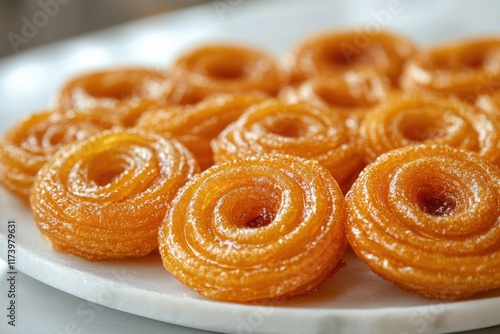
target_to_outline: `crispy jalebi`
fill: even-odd
[[[45,239],[49,241],[56,250],[76,255],[92,261],[144,256],[157,248],[157,230],[172,200],[180,187],[184,185],[198,170],[196,162],[189,151],[178,142],[166,139],[154,134],[132,130],[116,130],[101,133],[81,142],[66,146],[60,150],[56,154],[37,174],[31,193],[30,200],[35,222]]]
[[[115,123],[95,115],[78,114],[71,111],[64,112],[60,111],[48,110],[34,113],[22,119],[11,127],[4,135],[0,142],[0,181],[5,187],[28,203],[29,192],[36,174],[43,165],[63,146],[73,142],[82,140],[104,130],[109,129],[115,125]]]
[[[347,195],[349,217],[347,227],[347,238],[354,252],[377,274],[403,288],[430,298],[452,299],[463,298],[484,291],[500,287],[500,170],[473,152],[457,149],[444,145],[431,145],[421,144],[407,147],[392,151],[383,155],[364,170]]]
[[[349,71],[356,72],[363,72],[368,69],[376,71],[379,75],[388,78],[394,86],[398,86],[399,77],[405,62],[416,50],[412,42],[405,37],[382,31],[368,32],[350,31],[342,32],[328,32],[310,37],[299,43],[287,58],[287,62],[292,82],[299,82],[313,77],[320,76],[332,77]]]
[[[102,117],[117,121],[126,126],[134,126],[136,121],[144,111],[150,108],[166,105],[173,94],[173,83],[162,72],[145,68],[118,68],[86,73],[75,77],[66,83],[61,89],[56,101],[59,108],[65,110],[71,109],[81,113],[97,113]]]
[[[201,102],[191,106],[178,107],[174,107],[152,110],[144,114],[138,121],[137,127],[158,133],[167,138],[175,138],[185,145],[195,156],[202,170],[207,168],[214,164],[213,159],[213,153],[210,144],[211,140],[215,139],[219,134],[223,130],[231,123],[237,119],[249,107],[265,100],[266,96],[262,94],[239,93],[241,94],[215,94],[208,97]]]
[[[327,110],[307,104],[289,104],[277,101],[268,101],[250,108],[235,122],[227,127],[212,144],[214,151],[214,160],[218,163],[229,161],[264,153],[276,153],[296,155],[308,159],[316,160],[330,171],[345,192],[346,192],[363,167],[362,158],[362,152],[358,141],[347,128],[340,116]]]
[[[341,257],[345,249],[344,231],[345,215],[344,199],[339,187],[331,175],[316,162],[292,156],[272,155],[251,158],[214,166],[199,174],[179,192],[160,229],[159,237],[160,251],[165,268],[180,281],[204,295],[212,298],[229,301],[251,302],[273,299],[288,299],[309,293],[319,288],[343,265]]]
[[[500,166],[500,127],[493,117],[460,100],[431,95],[402,93],[395,94],[369,112],[365,117],[361,125],[359,132],[364,144],[367,162],[372,161],[381,154],[396,148],[413,144],[427,143],[444,144],[477,152],[482,156]]]

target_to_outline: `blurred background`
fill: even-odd
[[[37,46],[115,25],[128,21],[166,12],[185,7],[207,2],[207,0],[80,0],[0,0],[0,58],[8,56]],[[58,13],[64,13],[64,15],[55,15]]]

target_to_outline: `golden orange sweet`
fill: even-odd
[[[63,85],[58,94],[56,102],[59,108],[64,110],[71,109],[81,113],[96,113],[103,117],[117,120],[125,126],[133,126],[142,113],[149,108],[166,105],[173,93],[173,83],[161,72],[151,69],[138,67],[109,69],[85,73],[73,78]]]
[[[138,121],[137,127],[158,133],[167,138],[175,138],[185,145],[195,156],[202,170],[207,168],[214,164],[213,159],[213,153],[210,144],[211,140],[217,137],[221,131],[240,116],[250,106],[260,103],[267,99],[266,95],[253,93],[241,93],[237,94],[215,94],[208,97],[201,102],[193,105],[180,108],[173,107],[160,109],[154,109],[144,114]]]
[[[291,86],[282,90],[279,97],[285,101],[293,103],[302,102],[312,104],[323,108],[327,108],[333,112],[338,114],[346,120],[346,124],[356,131],[360,121],[366,112],[385,99],[389,93],[390,89],[390,83],[371,69],[365,71],[352,71],[329,77],[317,77],[310,79],[295,87]]]
[[[197,175],[179,191],[160,229],[159,236],[160,252],[165,268],[181,282],[208,297],[227,301],[252,302],[273,299],[283,300],[306,294],[316,290],[329,279],[343,264],[341,257],[345,249],[344,224],[346,219],[344,198],[337,184],[330,174],[316,162],[286,155],[273,155],[256,157],[214,166]]]
[[[365,115],[359,130],[364,145],[367,161],[373,161],[377,156],[396,148],[413,144],[426,143],[444,144],[477,152],[482,156],[500,166],[500,131],[499,124],[487,114],[468,104],[457,99],[452,99],[440,96],[422,94],[397,93],[392,96]]]
[[[213,44],[198,47],[183,54],[175,61],[172,67],[172,72],[177,81],[188,85],[182,90],[189,90],[180,96],[194,96],[196,100],[201,96],[205,96],[215,93],[233,93],[255,91],[262,92],[272,96],[276,95],[281,86],[286,83],[287,77],[278,62],[271,56],[262,51],[252,47],[227,44]]]
[[[101,131],[112,128],[115,123],[97,116],[78,114],[71,111],[65,112],[61,111],[45,110],[25,117],[12,126],[3,136],[0,142],[0,183],[28,203],[29,192],[36,174],[43,165],[63,146],[73,142],[82,140]]]
[[[175,194],[198,170],[195,160],[187,149],[176,141],[165,139],[155,134],[133,130],[115,130],[101,133],[81,142],[66,146],[57,153],[37,174],[31,193],[30,201],[35,223],[45,239],[57,250],[79,256],[91,261],[119,259],[146,255],[157,248],[157,230]]]
[[[477,97],[488,92],[499,85],[500,81],[500,38],[478,39],[480,38],[438,45],[420,52],[413,56],[407,63],[401,78],[401,85],[405,90],[417,92],[433,92],[456,96],[469,102],[474,102]]]
[[[348,241],[357,256],[369,265],[374,272],[402,288],[429,298],[450,299],[464,298],[485,291],[500,287],[500,170],[473,152],[461,150],[444,145],[427,145],[423,144],[399,149],[384,154],[366,168],[354,184],[346,198],[349,216],[346,231]]]
[[[216,164],[264,153],[278,153],[295,155],[308,159],[316,160],[330,171],[345,192],[348,189],[363,166],[361,149],[358,141],[347,128],[340,116],[327,110],[307,104],[289,104],[277,101],[268,101],[250,108],[235,122],[228,126],[212,143]]]
[[[500,120],[500,86],[498,90],[490,94],[479,95],[475,102],[476,106],[493,117]],[[498,84],[500,85],[500,81]]]
[[[415,46],[408,38],[385,31],[368,32],[364,31],[332,31],[308,37],[297,45],[287,57],[287,65],[292,78],[292,82],[299,82],[317,76],[331,77],[348,72],[363,72],[367,70],[374,70],[380,75],[389,79],[394,86],[398,86],[399,77],[405,61],[416,52]]]

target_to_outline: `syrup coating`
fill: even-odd
[[[476,100],[475,105],[482,110],[498,120],[500,120],[500,89],[497,91],[492,92],[494,93],[480,95]],[[499,84],[500,86],[500,81]]]
[[[69,80],[60,90],[57,97],[57,104],[60,109],[65,110],[71,109],[81,113],[96,113],[103,117],[116,120],[127,127],[132,127],[143,112],[149,108],[167,105],[173,92],[173,83],[161,72],[145,68],[120,68],[84,73]]]
[[[252,302],[274,299],[285,300],[315,291],[330,278],[343,264],[341,258],[346,246],[344,234],[345,212],[345,201],[338,185],[328,172],[314,161],[283,155],[271,155],[251,158],[214,166],[197,175],[180,190],[160,229],[159,236],[160,252],[165,268],[181,282],[208,297],[227,301]]]
[[[323,109],[307,104],[289,104],[278,101],[268,101],[250,108],[235,122],[227,127],[212,143],[216,164],[264,153],[276,153],[296,155],[308,159],[316,160],[330,171],[345,192],[347,191],[354,179],[363,167],[362,152],[358,141],[346,127],[340,116]]]
[[[477,152],[482,156],[499,166],[500,166],[500,133],[499,123],[491,116],[460,100],[425,94],[396,93],[391,95],[387,100],[376,107],[367,114],[361,124],[359,132],[364,144],[366,158],[368,162],[373,161],[378,156],[393,149],[404,146],[423,143],[444,144]]]
[[[180,56],[166,72],[140,68],[109,69],[77,76],[60,89],[56,109],[47,115],[35,114],[9,131],[0,143],[0,182],[27,202],[31,191],[31,206],[37,227],[55,249],[95,261],[144,256],[159,247],[165,268],[186,285],[208,297],[226,301],[247,302],[290,299],[315,291],[345,264],[340,257],[346,248],[345,225],[352,248],[376,273],[403,288],[430,298],[457,299],[499,287],[499,197],[500,43],[498,39],[480,39],[441,46],[418,53],[409,39],[387,32],[346,31],[312,36],[296,46],[282,64],[263,51],[244,46],[215,44],[200,47]],[[339,188],[346,193],[358,179],[347,195],[349,213]],[[101,131],[115,126],[139,129]],[[206,171],[198,176],[198,163]],[[450,145],[479,153],[459,151]],[[399,147],[425,142],[429,145]],[[361,168],[371,163],[358,178]],[[399,82],[407,93],[399,92]],[[459,96],[461,102],[446,95]],[[387,100],[389,90],[395,91]]]
[[[45,164],[37,175],[30,196],[31,208],[34,215],[35,223],[45,239],[57,250],[79,256],[91,261],[119,259],[146,255],[157,248],[157,229],[178,189],[186,183],[198,170],[196,162],[189,151],[179,143],[153,134],[134,130],[115,130],[100,133],[86,140],[65,147],[57,152],[51,160]]]
[[[215,44],[198,47],[180,56],[174,63],[172,72],[179,82],[186,83],[182,88],[181,100],[196,100],[202,97],[216,93],[234,93],[254,91],[265,93],[271,96],[277,95],[278,90],[286,83],[287,78],[279,63],[274,58],[262,51],[254,48],[227,44]]]
[[[285,101],[292,103],[302,102],[311,104],[322,108],[326,108],[339,115],[346,120],[346,125],[356,131],[365,114],[372,108],[383,101],[389,93],[390,89],[390,82],[379,75],[373,70],[367,70],[365,71],[350,71],[331,77],[317,77],[310,79],[295,87],[291,86],[282,90],[279,97]]]
[[[440,45],[420,52],[414,55],[406,64],[401,78],[401,85],[406,91],[440,93],[458,97],[468,102],[474,102],[478,96],[487,93],[498,86],[500,82],[500,39],[496,38],[489,39],[479,39],[460,41]]]
[[[388,78],[394,87],[399,85],[399,78],[405,61],[416,52],[416,48],[408,38],[385,31],[369,32],[349,31],[327,32],[309,37],[297,45],[287,58],[288,67],[291,74],[292,82],[300,82],[318,76],[333,77],[348,71],[361,72],[368,70],[374,70],[381,76]]]
[[[370,266],[373,271],[382,277],[405,289],[429,298],[452,299],[464,298],[481,292],[500,287],[500,170],[473,152],[461,150],[444,145],[423,144],[398,149],[382,155],[365,169],[352,187],[346,198],[348,209],[347,239],[357,256]]]
[[[65,112],[61,111],[45,110],[26,116],[9,128],[0,141],[0,183],[14,194],[28,203],[29,192],[36,174],[43,165],[62,147],[73,142],[82,140],[104,130],[112,128],[115,123],[97,116],[78,114],[71,111]]]
[[[211,140],[215,139],[219,134],[223,130],[231,123],[237,120],[246,109],[251,106],[262,102],[268,98],[263,94],[238,93],[240,94],[215,94],[208,97],[201,102],[194,105],[174,108],[174,107],[152,110],[144,114],[138,121],[137,127],[146,130],[155,132],[167,138],[175,138],[185,145],[195,156],[201,169],[204,170],[214,164],[213,157],[213,152],[210,144]]]

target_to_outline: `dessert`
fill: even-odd
[[[500,170],[475,153],[442,145],[421,144],[394,150],[381,156],[363,171],[352,187],[346,199],[348,208],[347,239],[352,249],[374,272],[404,289],[429,298],[450,299],[465,298],[478,293],[500,287]]]
[[[288,68],[293,82],[300,82],[318,76],[332,77],[347,72],[363,73],[367,70],[373,70],[381,76],[389,79],[393,86],[399,86],[399,78],[405,61],[416,52],[416,48],[408,38],[384,31],[367,32],[353,31],[333,31],[311,36],[302,41],[295,47],[287,58]]]
[[[421,92],[430,92],[456,96],[468,102],[474,102],[478,96],[486,93],[493,89],[497,89],[500,81],[500,39],[496,38],[473,39],[441,44],[418,53],[408,60],[401,77],[401,85],[406,91]]]
[[[45,110],[24,117],[15,124],[5,133],[0,141],[0,183],[27,203],[29,196],[29,192],[36,174],[43,165],[62,147],[73,142],[82,140],[102,131],[114,127],[115,123],[106,119],[93,115],[78,114],[71,111],[63,111]]]
[[[168,140],[154,134],[132,130],[115,130],[100,133],[86,140],[67,146],[57,152],[55,156],[43,166],[37,175],[31,191],[30,201],[35,223],[45,239],[57,250],[79,256],[91,261],[109,260],[143,256],[157,249],[158,233],[157,229],[178,189],[186,183],[198,170],[195,160],[186,148],[174,140]]]
[[[215,94],[211,95],[199,103],[182,107],[174,107],[158,109],[154,109],[144,114],[138,121],[137,127],[146,130],[156,132],[167,138],[175,138],[185,145],[195,156],[202,171],[214,164],[213,158],[213,154],[210,142],[218,136],[220,132],[226,128],[230,123],[237,120],[248,107],[266,100],[266,95],[255,93],[238,93],[234,94]]]
[[[425,143],[444,144],[477,152],[500,167],[500,128],[493,117],[460,100],[426,94],[394,93],[388,99],[367,113],[361,124],[359,132],[364,144],[366,161],[370,162],[383,153],[399,147],[415,144]]]
[[[356,132],[362,119],[367,112],[386,98],[391,89],[390,82],[379,75],[373,70],[367,70],[365,71],[349,71],[335,76],[327,77],[316,77],[305,81],[299,85],[285,87],[280,94],[280,98],[290,103],[295,103],[302,102],[317,106],[322,108],[326,108],[342,117],[346,121],[346,125]]]
[[[264,153],[276,153],[296,155],[308,159],[316,160],[330,171],[345,192],[346,192],[363,167],[361,148],[356,137],[348,130],[340,116],[327,110],[303,103],[299,104],[289,104],[278,101],[267,101],[248,109],[238,120],[227,127],[212,143],[214,154],[214,160],[218,163],[229,161]]]
[[[211,44],[198,47],[183,54],[177,58],[172,67],[172,75],[180,82],[184,84],[180,100],[198,100],[202,97],[216,93],[232,93],[256,91],[272,96],[276,95],[278,91],[286,82],[287,78],[279,63],[274,58],[262,51],[251,47],[226,44]]]
[[[274,299],[285,300],[312,292],[328,281],[337,270],[343,266],[341,258],[345,248],[344,232],[345,214],[344,198],[338,185],[328,172],[314,161],[283,155],[266,155],[227,163],[211,167],[195,177],[182,188],[176,197],[160,229],[159,236],[160,252],[165,268],[181,282],[208,297],[227,301],[252,302]]]
[[[63,85],[58,94],[56,102],[58,107],[63,110],[71,109],[80,113],[96,113],[103,117],[116,120],[127,127],[132,127],[143,112],[152,107],[164,106],[169,103],[173,90],[173,84],[166,74],[152,69],[136,67],[117,68],[85,73],[73,78]]]

